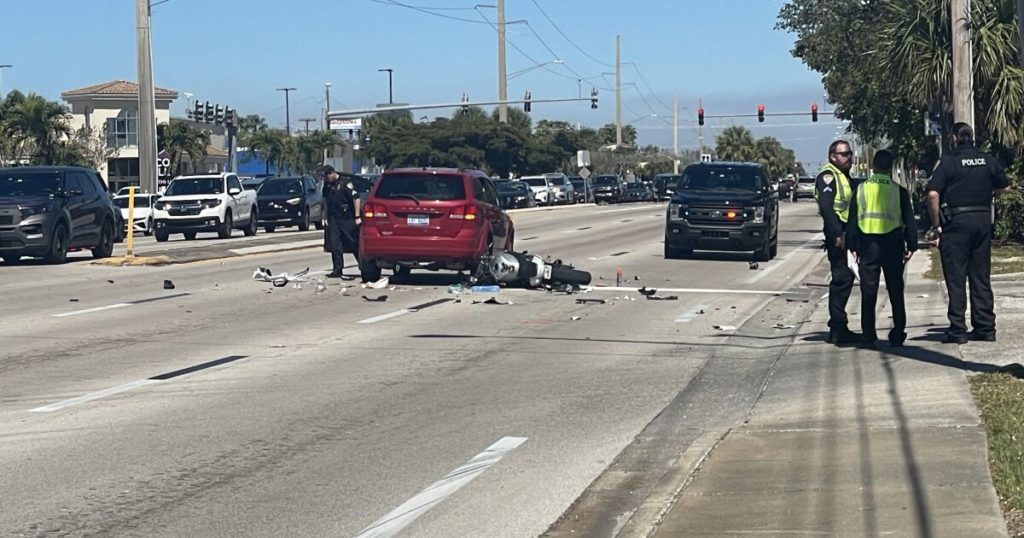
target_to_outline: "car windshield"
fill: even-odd
[[[0,172],[0,196],[45,196],[59,193],[61,183],[60,172],[19,172],[14,170]]]
[[[193,195],[218,194],[223,194],[223,182],[221,178],[197,178],[193,179],[176,179],[171,182],[163,195],[170,196]]]
[[[375,197],[387,199],[414,198],[418,200],[433,200],[440,201],[465,199],[466,195],[462,176],[448,175],[389,174],[380,178]]]
[[[506,181],[502,182],[495,183],[496,188],[499,192],[508,193],[513,193],[524,189],[525,186],[517,182],[513,182]]]
[[[520,180],[532,187],[544,187],[548,186],[548,181],[542,177],[536,178],[523,178]]]
[[[300,195],[303,191],[302,184],[299,180],[293,179],[275,179],[263,183],[259,190],[259,194],[264,195]]]
[[[614,176],[599,176],[591,183],[594,185],[614,185],[618,184],[618,179]]]
[[[135,195],[134,206],[135,208],[146,207],[150,207],[150,196],[146,195]],[[126,197],[118,197],[113,200],[116,207],[127,209],[129,206],[129,197],[125,196]]]
[[[816,181],[814,177],[800,177],[798,181],[800,183],[808,184],[812,184]]]
[[[679,184],[679,188],[693,190],[735,190],[757,192],[761,184],[761,179],[756,169],[752,168],[697,167],[686,170]]]
[[[241,181],[242,187],[246,190],[257,190],[263,182],[263,179],[249,179]]]

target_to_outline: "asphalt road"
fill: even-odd
[[[752,271],[743,255],[672,261],[662,259],[664,204],[572,208],[515,214],[517,248],[559,258],[593,272],[595,285],[615,286],[616,268],[622,268],[625,286],[651,286],[679,300],[651,301],[635,292],[598,289],[582,296],[507,289],[495,294],[448,294],[454,273],[416,273],[381,290],[330,280],[327,290],[278,288],[250,279],[257,265],[277,271],[329,270],[330,257],[316,248],[159,267],[101,267],[79,254],[60,267],[30,263],[0,267],[0,440],[0,534],[16,536],[355,536],[368,527],[383,536],[534,536],[565,527],[571,513],[612,509],[593,488],[638,440],[657,436],[671,419],[694,438],[746,412],[761,387],[756,382],[771,355],[808,311],[798,298],[823,291],[803,285],[822,257],[816,243],[820,222],[812,203],[784,204],[779,258]],[[690,415],[666,413],[681,396],[713,385],[717,400],[690,399]],[[576,298],[607,298],[605,305],[576,304]],[[689,440],[662,440],[681,452]],[[484,304],[491,296],[513,304]],[[297,233],[296,241],[321,237]],[[732,334],[746,327],[742,343]]]

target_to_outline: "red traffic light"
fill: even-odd
[[[757,107],[758,122],[764,122],[765,114],[765,109],[764,105],[760,104]]]
[[[818,107],[816,103],[812,103],[811,108],[811,114],[812,122],[817,122],[818,120]]]
[[[698,112],[698,123],[701,127],[705,124],[704,115],[704,109],[699,107]]]

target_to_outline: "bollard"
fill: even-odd
[[[622,278],[623,276],[623,271],[621,267],[617,267],[616,270],[616,287],[621,287]]]
[[[134,218],[134,201],[135,187],[130,185],[128,194],[129,198],[128,205],[127,232],[126,239],[126,257],[133,257],[133,240]]]

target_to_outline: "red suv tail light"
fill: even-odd
[[[453,219],[464,220],[476,220],[478,215],[478,209],[476,205],[471,204],[463,206],[459,206],[452,209],[449,216]]]
[[[368,203],[364,205],[362,218],[366,219],[373,218],[385,218],[388,216],[387,209],[383,204],[372,203]]]

